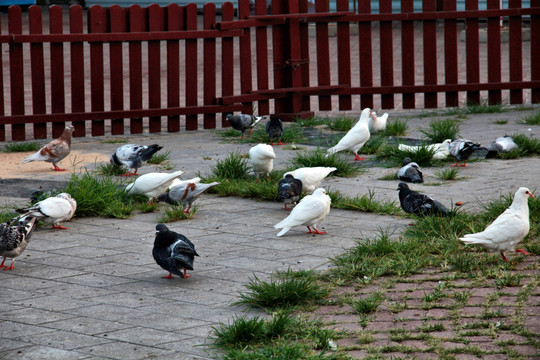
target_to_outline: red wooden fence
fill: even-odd
[[[370,1],[361,1],[356,13],[349,10],[349,0],[336,0],[336,12],[330,12],[327,0],[315,2],[315,12],[309,13],[307,0],[273,0],[271,12],[267,13],[266,0],[256,0],[251,10],[249,0],[239,0],[236,13],[231,3],[225,3],[218,13],[215,4],[206,3],[201,17],[195,4],[123,8],[94,6],[85,11],[79,6],[73,6],[67,11],[55,5],[45,10],[34,5],[24,14],[18,6],[10,7],[7,15],[2,15],[0,31],[0,81],[0,141],[58,137],[68,120],[75,126],[75,136],[153,132],[188,130],[216,127],[216,115],[220,114],[222,127],[225,113],[237,111],[263,114],[276,113],[285,119],[311,116],[314,110],[359,110],[364,107],[401,108],[457,106],[464,101],[478,103],[485,97],[489,103],[540,103],[540,16],[540,0],[531,0],[531,8],[523,8],[520,0],[509,0],[509,9],[499,9],[499,0],[487,0],[487,9],[478,11],[478,0],[466,0],[466,11],[456,11],[456,0],[444,1],[444,11],[436,11],[436,0],[423,0],[423,12],[413,12],[413,0],[401,0],[401,13],[392,13],[392,0],[380,0],[379,13],[372,15]],[[501,43],[500,15],[508,19],[509,43]],[[522,39],[523,24],[530,24],[530,41]],[[480,30],[487,33],[488,43],[480,43]],[[337,35],[329,36],[335,25]],[[463,28],[464,42],[458,39]]]

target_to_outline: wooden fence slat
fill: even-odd
[[[4,86],[0,86],[0,116],[5,116],[4,100],[5,102]],[[0,141],[4,142],[6,139],[5,128],[5,126],[4,122],[0,121]],[[4,67],[2,65],[0,68],[0,84],[4,84],[4,77],[3,75],[4,71]],[[4,45],[0,44],[0,64],[3,64],[3,56],[4,48],[3,50]],[[0,21],[0,36],[2,33],[1,18]]]
[[[372,42],[372,35],[371,24],[368,22],[358,22],[359,33],[358,37],[359,43],[359,50],[360,82],[360,86],[367,88],[373,86]],[[358,4],[358,14],[371,14],[371,5],[370,1],[360,1]],[[370,95],[361,95],[361,109],[368,107],[373,109],[373,95],[369,94]]]
[[[234,93],[234,64],[233,60],[234,52],[234,43],[233,38],[222,38],[221,41],[222,52],[221,63],[221,69],[222,97],[227,96],[232,96]],[[231,2],[226,2],[222,5],[221,12],[221,21],[232,21],[234,16],[234,9]],[[230,123],[226,119],[226,113],[222,113],[221,126],[224,127],[231,127]]]
[[[51,90],[51,109],[52,113],[65,113],[65,92],[64,59],[64,47],[62,42],[50,42]],[[51,34],[63,34],[63,15],[62,6],[54,5],[49,8],[49,26]],[[52,137],[55,138],[59,137],[62,133],[65,127],[65,122],[53,122],[52,127]]]
[[[160,41],[148,41],[148,98],[149,108],[161,108],[161,58]],[[162,31],[165,29],[163,8],[156,4],[152,4],[147,9],[148,15],[149,31]],[[161,117],[157,116],[149,117],[149,133],[161,132]]]
[[[349,22],[338,22],[337,27],[337,40],[338,62],[338,81],[339,85],[350,86],[351,84],[351,64],[350,41],[350,26]],[[339,110],[352,110],[352,98],[348,95],[339,95]],[[349,0],[338,0],[336,4],[337,8],[337,11],[349,11]]]
[[[109,46],[110,82],[110,90],[111,110],[124,110],[124,87],[123,64],[123,42],[111,42]],[[126,14],[126,10],[118,5],[112,5],[109,9],[110,32],[118,32],[125,33],[127,29]],[[124,134],[124,118],[111,119],[111,135],[120,135]]]
[[[530,46],[531,50],[530,61],[531,64],[540,64],[540,15],[531,15],[531,33]],[[531,103],[540,103],[540,87],[532,88],[531,99]],[[531,80],[540,80],[540,66],[531,66]],[[540,8],[540,0],[531,0],[531,7],[535,7]]]
[[[324,22],[316,22],[316,43],[317,65],[317,72],[318,86],[331,85],[330,72],[330,62],[329,55],[330,57],[328,30],[328,23]],[[331,96],[327,95],[319,95],[319,110],[332,110]],[[320,0],[315,0],[315,12],[329,12],[329,5],[328,1]]]
[[[401,44],[402,66],[402,84],[408,86],[415,85],[415,63],[414,21],[403,21],[401,24],[401,38],[402,46]],[[402,96],[404,109],[415,109],[415,93],[404,93]],[[410,13],[414,11],[414,4],[413,0],[401,0],[401,11],[404,13]]]
[[[521,16],[509,16],[509,59],[510,81],[523,81],[522,58],[522,21]],[[510,104],[523,104],[523,91],[520,89],[510,90]],[[509,8],[520,8],[522,4],[521,0],[509,0],[508,3]],[[531,63],[531,67],[538,66],[538,64]]]
[[[437,84],[437,55],[436,32],[436,20],[427,20],[423,22],[423,44],[424,48],[423,50],[424,72],[424,84],[429,85],[433,85]],[[437,108],[438,104],[437,93],[424,93],[424,108]],[[423,0],[423,12],[430,12],[436,10],[436,0]]]
[[[393,57],[393,46],[392,21],[380,21],[380,62],[381,84],[383,86],[394,86],[393,66],[394,62]],[[381,105],[383,109],[390,109],[394,107],[394,94],[383,94],[381,97]],[[392,0],[380,0],[380,13],[392,13]]]
[[[23,44],[11,44],[9,50],[10,89],[11,93],[11,114],[16,115],[21,115],[25,113],[24,92],[25,94],[24,81],[23,50]],[[12,6],[8,10],[8,30],[10,34],[22,34],[22,13],[20,7]],[[21,141],[26,140],[25,128],[25,124],[12,124],[12,140]]]
[[[204,105],[213,105],[216,97],[216,39],[212,38],[203,40],[204,54],[204,73],[203,71],[204,82],[203,101]],[[211,29],[216,20],[216,7],[214,3],[208,3],[203,6],[204,18],[204,29]],[[216,127],[216,114],[203,114],[203,125],[205,129],[212,129]]]
[[[457,45],[458,41],[457,32],[457,19],[446,19],[444,22],[444,55],[445,59],[444,63],[445,71],[445,84],[458,84],[458,50]],[[458,92],[446,92],[445,97],[446,107],[455,107],[459,106]],[[457,7],[456,0],[446,0],[444,3],[444,11],[455,11]]]
[[[252,69],[251,62],[252,58],[251,51],[251,29],[245,29],[244,36],[240,37],[239,41],[240,61],[240,87],[242,94],[252,92]],[[240,20],[249,18],[250,13],[250,4],[249,0],[238,0],[238,19]],[[251,102],[243,104],[243,113],[253,114],[253,104]]]
[[[286,55],[285,47],[282,45],[286,39],[287,35],[287,26],[283,24],[272,26],[273,56],[274,89],[281,89],[286,87],[287,75],[285,67]],[[286,11],[287,0],[274,0],[272,3],[272,14],[284,14]],[[287,113],[288,109],[287,107],[288,103],[287,99],[279,98],[281,99],[275,99],[275,111],[277,114],[282,113]]]
[[[32,106],[33,114],[46,114],[46,109],[45,75],[44,62],[43,44],[39,43],[32,43],[30,46],[30,54],[32,89]],[[42,34],[43,30],[41,7],[37,6],[32,6],[28,9],[29,25],[29,34]],[[42,139],[47,138],[47,123],[35,123],[33,126],[33,133],[34,139]]]
[[[300,39],[303,39],[300,43],[300,51],[302,62],[302,66],[300,66],[302,79],[302,86],[305,87],[310,85],[310,54],[309,31],[309,23],[301,23],[299,27],[300,35]],[[305,94],[302,98],[302,112],[306,114],[311,112],[311,104],[310,97]],[[309,10],[308,5],[308,0],[299,0],[299,13],[308,13]]]
[[[103,43],[90,43],[90,66],[91,102],[91,111],[104,111],[104,68]],[[106,10],[100,6],[94,5],[88,11],[88,33],[100,33],[107,32],[107,23]],[[91,128],[92,136],[100,136],[104,135],[104,120],[93,120]]]
[[[268,47],[267,28],[262,26],[255,29],[256,43],[256,60],[257,82],[257,90],[265,90],[269,88],[268,63]],[[255,15],[263,15],[267,14],[267,0],[255,0]],[[258,115],[264,115],[269,114],[270,109],[268,100],[260,100],[257,105]]]
[[[487,19],[488,33],[487,49],[488,71],[488,82],[501,82],[501,42],[500,21],[499,17],[491,17]],[[502,103],[502,94],[501,90],[490,90],[488,93],[488,98],[489,104],[493,105]],[[500,0],[487,0],[487,9],[500,9]]]
[[[180,52],[179,40],[168,40],[167,45],[167,107],[179,107],[180,103]],[[170,31],[177,31],[183,29],[183,14],[178,4],[171,3],[167,7],[167,29]],[[167,116],[167,132],[176,132],[180,131],[180,119],[179,115]]]
[[[479,64],[479,24],[478,19],[471,18],[465,20],[466,26],[466,79],[467,83],[477,83],[480,81]],[[477,91],[467,91],[467,104],[469,105],[480,104],[480,93]],[[466,0],[465,5],[467,10],[478,10],[478,0]]]
[[[71,83],[71,109],[72,113],[85,112],[85,78],[84,55],[84,46],[83,42],[72,42],[70,45],[70,61]],[[70,24],[70,33],[83,33],[83,10],[81,6],[71,6],[69,10]],[[85,121],[73,121],[72,123],[75,129],[72,136],[79,137],[86,137],[86,132]]]
[[[186,102],[186,106],[197,106],[198,98],[198,64],[197,39],[187,39],[185,42],[185,57],[186,79],[185,84],[186,91],[185,96]],[[197,8],[196,4],[192,3],[185,6],[185,30],[197,30]],[[186,115],[186,130],[196,130],[198,127],[198,120],[196,115]]]
[[[129,42],[129,77],[130,99],[130,110],[143,109],[142,90],[142,46],[141,42],[135,41]],[[146,30],[146,10],[137,5],[132,5],[128,8],[129,20],[129,32],[142,32]],[[143,132],[143,122],[142,118],[130,118],[130,132],[133,134],[139,134]]]
[[[289,27],[288,34],[291,46],[289,47],[290,55],[290,63],[287,69],[290,80],[290,86],[294,88],[302,85],[302,74],[300,68],[303,66],[301,58],[301,50],[299,46],[292,45],[301,43],[299,23],[298,19],[291,19],[289,22]],[[296,114],[300,114],[302,109],[302,95],[296,92],[292,92],[289,99],[290,104],[289,113]],[[296,2],[289,2],[288,13],[299,13],[298,3]]]

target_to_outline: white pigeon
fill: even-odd
[[[277,229],[283,229],[276,235],[279,237],[285,234],[294,226],[299,225],[303,225],[308,227],[308,233],[321,234],[326,234],[326,232],[322,232],[317,229],[316,226],[326,219],[330,211],[331,200],[323,188],[319,188],[314,191],[312,195],[305,196],[292,210],[289,216],[279,223],[273,226]],[[312,226],[314,230],[310,230]]]
[[[52,224],[52,228],[61,229],[68,229],[60,225],[60,222],[68,221],[72,218],[76,210],[77,206],[76,200],[72,198],[70,194],[66,193],[61,193],[54,197],[50,197],[38,202],[30,207],[18,209],[16,211],[23,214],[26,216],[34,217],[48,224]]]
[[[135,181],[126,186],[126,192],[131,195],[142,194],[149,198],[149,204],[155,198],[166,190],[175,179],[181,176],[185,172],[180,170],[172,173],[150,173],[139,176]]]
[[[22,164],[34,161],[44,161],[53,163],[54,169],[52,170],[59,171],[65,171],[65,169],[59,168],[57,164],[62,160],[69,155],[71,148],[71,143],[72,133],[74,132],[74,128],[72,125],[68,125],[58,139],[53,140],[41,148],[39,151],[32,155],[28,156],[23,160]]]
[[[427,148],[434,151],[433,159],[446,159],[450,155],[448,147],[452,140],[451,139],[447,139],[440,143],[426,145]],[[415,146],[402,144],[398,144],[398,149],[402,151],[409,151],[416,152],[423,146]]]
[[[283,176],[284,179],[290,173],[294,178],[298,179],[302,182],[303,190],[310,193],[319,187],[322,180],[332,172],[338,169],[334,167],[302,167],[304,168],[299,168],[293,171],[287,172]]]
[[[384,113],[381,117],[377,117],[377,113],[374,111],[372,111],[371,114],[368,124],[369,131],[372,133],[382,131],[384,131],[386,128],[388,116],[388,113]]]
[[[529,220],[528,198],[534,196],[528,188],[520,187],[516,192],[512,204],[488,226],[482,232],[465,235],[459,239],[465,243],[470,244],[478,244],[493,251],[499,251],[505,261],[508,261],[504,253],[506,251],[516,251],[528,255],[527,251],[520,249],[515,249],[515,247],[529,232],[530,227]]]
[[[358,154],[358,150],[369,140],[370,136],[368,125],[370,115],[371,111],[370,108],[365,108],[362,112],[360,118],[356,124],[349,131],[346,135],[342,137],[340,141],[333,147],[328,149],[328,153],[333,154],[340,151],[349,150],[353,152],[355,156],[355,160],[364,160],[365,158],[360,157]]]
[[[257,177],[257,182],[260,174],[264,174],[268,177],[273,169],[273,161],[276,157],[272,146],[265,144],[259,144],[249,149],[249,155],[253,170]]]
[[[198,180],[197,182],[183,182],[176,186],[171,187],[169,192],[164,193],[158,196],[157,200],[166,202],[173,205],[183,204],[184,213],[189,213],[191,208],[192,203],[203,193],[212,187],[221,184],[218,182],[213,182],[208,184],[200,183],[200,178],[194,178]]]

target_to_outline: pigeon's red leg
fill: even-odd
[[[289,210],[289,207],[288,209],[286,202],[284,205],[284,210]],[[2,262],[2,264],[3,264],[3,263]]]
[[[449,165],[452,167],[459,167],[462,165],[458,162],[455,164]]]
[[[187,214],[190,212],[190,207],[191,209],[190,205],[185,211],[184,209],[184,213]]]
[[[307,227],[309,231],[306,233],[311,233],[309,234],[313,233],[310,227],[308,225]]]
[[[514,251],[521,253],[525,255],[530,255],[532,254],[522,249],[517,249]]]
[[[14,268],[14,260],[16,259],[13,259],[10,266],[9,267],[5,267],[4,271],[5,270],[13,270]]]
[[[4,264],[6,260],[6,259],[4,256],[2,263],[0,264],[0,268],[8,267],[5,265]]]
[[[314,227],[313,226],[314,231],[312,232],[315,234],[322,234],[320,235],[324,234],[327,234],[327,232],[323,231],[321,231],[317,229]]]
[[[357,154],[353,154],[355,155],[355,159],[356,161],[360,161],[365,160],[365,157],[361,157]]]
[[[274,144],[272,140],[270,142],[271,147],[272,146],[274,146]]]
[[[54,169],[52,170],[57,171],[66,171],[66,169],[62,169],[57,166],[57,165],[53,163]]]
[[[51,227],[51,228],[58,229],[66,230],[69,228],[65,227],[64,227],[58,224],[56,225],[53,224]]]
[[[508,261],[503,251],[500,252],[500,253],[503,258],[505,262],[509,262]]]
[[[244,139],[244,134],[242,133],[241,139]]]
[[[191,277],[191,275],[187,275],[186,269],[184,267],[184,274],[183,278],[187,278]]]
[[[252,127],[249,131],[249,135],[252,135],[253,129]]]
[[[168,276],[164,276],[161,278],[166,279],[174,279],[174,276],[173,278],[172,273],[168,273],[170,274]]]
[[[119,176],[127,177],[129,176],[133,176],[136,174],[134,173],[128,172],[126,173]]]
[[[283,145],[285,144],[280,141],[282,140],[279,140],[278,145]]]

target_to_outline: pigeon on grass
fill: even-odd
[[[127,172],[121,176],[132,176],[137,175],[138,168],[142,166],[144,162],[150,160],[154,154],[163,148],[163,147],[157,144],[153,144],[148,146],[144,145],[131,144],[127,144],[119,147],[110,158],[110,162],[115,165],[128,167],[130,169],[135,169],[134,172]]]
[[[213,182],[208,184],[200,183],[200,178],[194,178],[199,180],[195,182],[183,182],[178,185],[174,186],[170,188],[169,192],[164,193],[159,195],[157,199],[158,202],[164,202],[168,203],[172,205],[176,205],[183,204],[184,213],[189,213],[191,209],[192,203],[202,194],[208,190],[212,187],[221,184],[218,182]]]
[[[518,148],[518,145],[514,141],[512,137],[508,135],[506,135],[498,138],[488,146],[487,145],[488,153],[486,154],[486,158],[492,158],[496,157],[498,153],[506,153]]]
[[[319,187],[322,180],[331,173],[338,169],[334,167],[303,167],[290,172],[286,172],[283,177],[284,178],[288,175],[292,175],[294,178],[299,179],[302,183],[304,191],[311,193],[317,188]]]
[[[31,216],[24,215],[10,220],[1,224],[0,225],[0,256],[2,256],[3,260],[0,264],[0,268],[4,268],[4,270],[13,270],[14,266],[15,258],[19,256],[25,249],[28,244],[32,231],[36,224],[36,218]],[[8,257],[12,259],[10,266],[3,265]]]
[[[167,226],[159,223],[156,227],[156,235],[152,253],[157,264],[170,273],[168,276],[164,276],[165,279],[173,279],[173,274],[184,278],[188,278],[192,275],[187,275],[187,270],[193,270],[193,265],[194,257],[198,255],[192,242],[186,237],[173,231],[169,230]]]
[[[66,169],[59,168],[57,164],[62,160],[69,155],[71,148],[71,143],[72,133],[74,132],[74,128],[72,125],[68,125],[58,139],[52,141],[42,147],[39,151],[32,155],[28,156],[23,160],[22,164],[34,161],[42,161],[51,162],[54,167],[53,171],[65,171]]]
[[[66,193],[61,193],[54,197],[49,197],[29,207],[18,209],[16,211],[27,216],[34,217],[46,223],[51,225],[52,228],[66,230],[67,228],[60,225],[60,222],[64,222],[70,220],[73,216],[77,208],[77,204],[76,200],[72,198],[70,194]]]
[[[358,156],[358,150],[363,147],[365,143],[369,140],[370,136],[370,132],[368,126],[369,119],[371,112],[370,108],[365,108],[362,112],[360,118],[356,124],[352,127],[346,135],[342,137],[340,141],[333,147],[329,148],[327,151],[330,155],[341,151],[348,150],[353,152],[355,156],[355,160],[364,160],[365,158]]]
[[[457,161],[456,164],[450,166],[457,167],[461,167],[459,166],[466,167],[467,165],[467,161],[473,152],[481,149],[486,150],[486,148],[477,143],[464,139],[457,139],[452,141],[449,145],[449,151],[450,155],[454,157]],[[462,160],[465,163],[461,164]]]
[[[231,114],[227,114],[226,119],[231,125],[234,129],[242,132],[241,138],[244,139],[244,135],[245,131],[249,129],[249,133],[251,136],[254,126],[261,121],[265,117],[261,116],[256,116],[248,114],[239,114],[235,115]]]
[[[400,205],[405,212],[414,214],[420,217],[431,215],[446,216],[451,213],[438,201],[426,195],[410,190],[407,184],[401,181],[398,185]]]
[[[148,173],[140,176],[133,182],[127,185],[125,189],[128,194],[133,195],[142,194],[149,198],[149,205],[158,196],[166,190],[176,178],[180,177],[185,172],[180,170],[172,173]]]
[[[283,123],[280,118],[274,115],[271,115],[269,120],[266,124],[265,128],[268,136],[270,140],[270,145],[274,145],[273,141],[274,137],[278,139],[278,145],[284,145],[281,140],[282,135],[284,130],[284,126]]]
[[[268,178],[273,168],[273,161],[276,157],[273,149],[271,145],[263,144],[259,144],[249,149],[249,154],[250,160],[254,172],[257,177],[257,181],[258,183],[260,174],[265,174]]]

